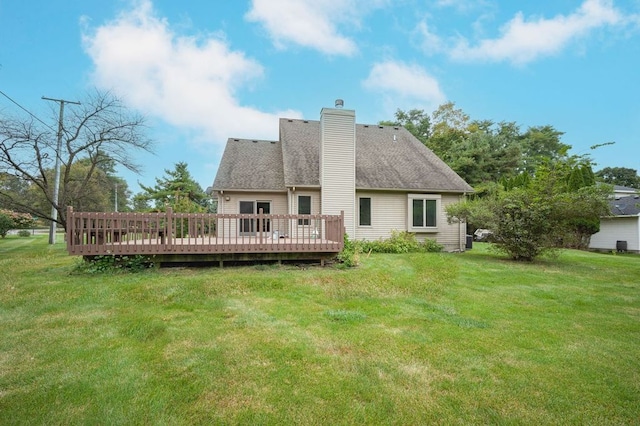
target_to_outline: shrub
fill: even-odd
[[[344,245],[343,249],[336,257],[338,261],[342,263],[346,267],[354,267],[358,265],[360,261],[361,243],[355,241],[351,241],[345,233],[344,240]]]
[[[510,256],[513,260],[530,261],[542,254],[553,249],[552,239],[554,234],[554,222],[548,219],[552,213],[552,208],[549,202],[532,196],[527,191],[513,190],[503,196],[497,206],[497,223],[493,229],[497,248]]]
[[[414,234],[406,231],[399,231],[393,230],[390,238],[385,240],[370,241],[362,242],[362,252],[385,253],[393,253],[397,254],[402,253],[429,252],[440,252],[444,248],[434,240],[430,239],[425,239],[424,243],[419,242]]]
[[[20,237],[29,237],[31,236],[31,232],[25,229],[23,229],[19,231],[18,234]]]
[[[338,254],[337,258],[344,266],[349,267],[357,266],[359,263],[359,257],[361,253],[389,253],[393,254],[410,253],[439,252],[443,251],[443,246],[432,239],[426,239],[422,243],[417,240],[415,234],[405,231],[399,231],[393,230],[390,238],[385,240],[369,241],[351,241],[345,234],[345,245],[343,250]]]
[[[444,248],[444,246],[438,243],[437,242],[436,240],[432,239],[426,238],[424,242],[422,243],[422,247],[423,251],[428,252],[441,252]]]
[[[88,260],[84,260],[75,267],[75,272],[80,273],[87,273],[91,274],[98,273],[114,273],[129,272],[136,273],[154,267],[154,264],[151,257],[142,255],[126,256],[105,255],[103,256],[96,256]]]
[[[12,228],[23,229],[29,228],[33,226],[35,222],[33,218],[30,214],[25,213],[21,213],[9,210],[4,209],[0,209],[0,214],[7,216],[13,223]]]

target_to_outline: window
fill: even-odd
[[[371,198],[365,197],[361,197],[359,200],[359,226],[371,226]]]
[[[437,219],[440,200],[440,196],[436,195],[418,194],[409,194],[409,220],[412,230],[417,231],[434,230],[438,227]]]
[[[307,196],[300,195],[298,198],[298,215],[311,215],[311,196]],[[309,219],[298,219],[298,225],[309,225]]]

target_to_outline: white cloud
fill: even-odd
[[[357,46],[353,40],[339,33],[338,24],[345,22],[356,23],[357,0],[252,0],[252,7],[245,17],[248,21],[261,23],[276,47],[284,49],[290,43],[314,49],[329,55],[353,55],[357,50]]]
[[[300,113],[293,111],[282,111],[271,114],[240,104],[237,95],[238,90],[259,80],[263,74],[263,67],[256,61],[247,57],[241,52],[231,50],[226,42],[219,37],[211,36],[200,38],[177,35],[166,20],[155,16],[150,0],[142,0],[134,10],[123,13],[115,20],[91,30],[86,29],[83,36],[84,48],[93,61],[95,68],[93,74],[94,83],[100,88],[113,91],[124,98],[131,106],[181,128],[199,133],[201,137],[223,144],[230,137],[277,138],[279,116],[299,117]]]
[[[484,39],[472,47],[467,39],[461,39],[450,52],[450,56],[455,59],[472,61],[479,60],[493,61],[497,62],[506,61],[516,64],[524,64],[545,56],[556,54],[566,47],[572,41],[586,35],[591,31],[598,28],[621,23],[623,18],[611,0],[585,0],[581,6],[573,13],[565,16],[559,15],[550,19],[539,18],[526,20],[520,12],[510,21],[501,28],[501,37],[493,39]]]
[[[453,8],[460,12],[466,13],[472,10],[477,8],[486,6],[486,0],[438,0],[435,2],[435,6],[443,8]]]
[[[419,66],[406,64],[402,62],[387,61],[374,64],[367,78],[363,82],[363,86],[367,89],[382,94],[386,109],[393,111],[398,108],[422,108],[430,111],[445,101],[446,98],[439,85],[438,81]]]
[[[432,55],[436,53],[439,53],[445,50],[445,44],[442,39],[438,36],[436,32],[432,31],[426,19],[420,21],[414,30],[414,34],[419,41],[420,46],[425,53],[429,55]]]

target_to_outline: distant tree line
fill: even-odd
[[[449,220],[467,222],[470,231],[480,228],[491,229],[494,245],[515,260],[531,260],[562,247],[587,248],[591,235],[599,231],[600,217],[609,214],[608,199],[612,192],[612,184],[640,188],[640,179],[636,170],[620,167],[606,168],[594,173],[592,161],[588,155],[579,156],[570,154],[571,146],[561,142],[562,132],[549,125],[530,127],[523,132],[515,122],[483,120],[473,120],[451,101],[440,106],[431,115],[420,109],[397,110],[394,119],[379,123],[383,125],[403,126],[444,161],[474,188],[475,192],[464,202],[448,207]]]

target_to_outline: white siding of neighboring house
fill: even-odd
[[[631,196],[637,195],[639,191],[634,189],[628,188],[624,188],[626,189],[614,189],[614,196],[615,198]]]
[[[357,191],[356,205],[359,206],[358,198],[363,197],[371,198],[371,226],[359,226],[359,210],[356,211],[356,227],[355,240],[370,240],[386,239],[390,237],[393,230],[414,232],[409,225],[409,197],[407,193],[395,192],[377,192]],[[424,194],[427,195],[440,195],[439,209],[437,219],[437,229],[433,232],[416,232],[416,236],[419,241],[423,241],[427,238],[434,239],[445,247],[446,251],[464,250],[466,239],[466,224],[448,223],[445,209],[447,205],[455,203],[461,200],[461,195],[437,194]]]
[[[609,251],[617,249],[617,241],[627,241],[627,251],[640,253],[640,216],[621,216],[609,218],[602,218],[600,224],[600,231],[592,236],[589,247],[595,250],[604,250]]]
[[[356,214],[355,185],[355,111],[338,109],[324,108],[321,113],[320,177],[322,214],[339,215],[343,210],[345,219],[345,228],[349,236],[353,237],[355,233]]]

